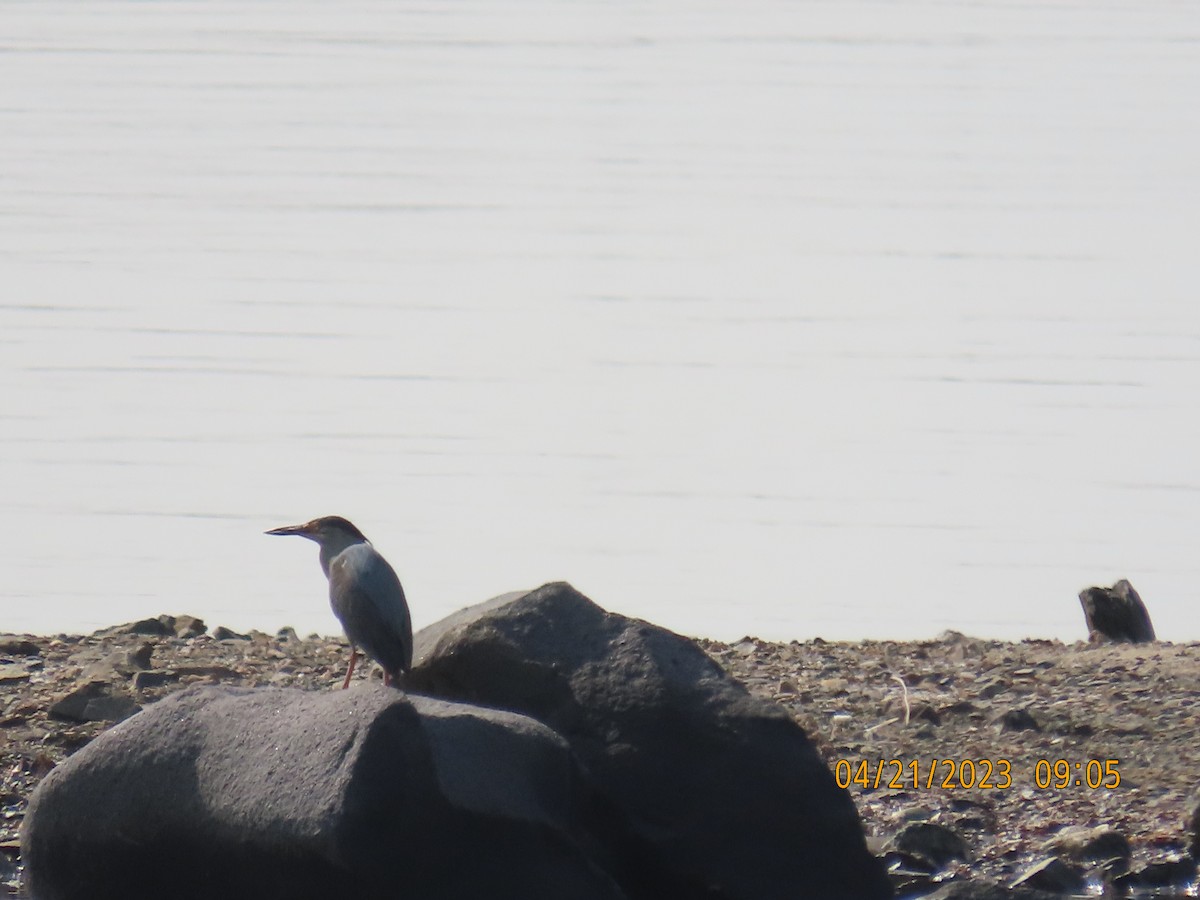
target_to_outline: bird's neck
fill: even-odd
[[[321,567],[327,578],[329,577],[331,561],[348,548],[357,544],[369,544],[365,539],[349,535],[341,535],[334,538],[328,538],[320,544],[319,559]]]

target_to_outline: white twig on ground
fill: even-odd
[[[903,701],[905,713],[904,716],[904,724],[908,725],[910,720],[911,710],[908,695],[907,687],[903,679],[893,673],[890,677],[901,685],[903,693]]]

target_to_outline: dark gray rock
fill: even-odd
[[[1062,900],[1062,895],[1054,892],[1022,887],[1011,888],[994,882],[979,880],[967,880],[953,883],[942,887],[935,892],[924,896],[922,900]]]
[[[1197,876],[1196,860],[1191,855],[1179,855],[1170,858],[1157,860],[1148,864],[1138,871],[1122,875],[1114,880],[1114,884],[1123,889],[1148,892],[1174,891],[1180,896],[1187,896],[1186,890],[1192,886]]]
[[[218,626],[212,632],[212,637],[216,640],[238,640],[247,641],[251,639],[249,635],[236,632],[224,626]]]
[[[351,691],[316,692],[202,686],[175,694],[109,731],[59,765],[42,781],[31,800],[21,835],[28,889],[39,900],[201,898],[328,900],[339,897],[433,900],[457,898],[620,900],[624,896],[593,860],[604,858],[590,836],[583,778],[564,741],[543,725],[516,714],[412,696],[381,686],[364,685]]]
[[[239,674],[236,670],[224,665],[216,664],[198,664],[196,665],[178,665],[172,670],[176,677],[193,676],[208,678],[215,682],[219,680],[236,678]]]
[[[1103,863],[1107,872],[1118,874],[1125,872],[1132,855],[1132,849],[1129,841],[1123,834],[1107,825],[1095,826],[1070,826],[1063,829],[1044,843],[1043,849],[1065,859],[1083,863]]]
[[[127,664],[139,670],[148,670],[151,666],[151,661],[154,649],[154,644],[150,642],[144,642],[138,648],[127,651]]]
[[[27,668],[25,664],[14,664],[0,664],[0,684],[8,684],[17,683],[29,680],[31,676],[31,670]]]
[[[41,656],[41,647],[29,639],[18,636],[6,635],[0,637],[0,654],[15,656]]]
[[[566,738],[596,783],[628,822],[635,849],[626,853],[618,877],[631,893],[673,898],[868,900],[892,895],[881,864],[867,852],[857,811],[802,730],[780,706],[753,697],[690,640],[650,624],[606,612],[569,586],[560,582],[528,593],[508,594],[445,619],[416,635],[416,665],[406,684],[439,695],[519,711],[547,723]]]
[[[118,722],[130,717],[142,708],[133,699],[125,693],[114,692],[109,682],[93,680],[86,683],[72,691],[51,705],[48,712],[51,717],[81,722],[94,721],[109,721]]]
[[[1191,801],[1191,814],[1186,826],[1190,829],[1190,848],[1191,856],[1200,860],[1200,797],[1193,797]]]
[[[1108,641],[1139,643],[1155,641],[1156,637],[1148,612],[1142,600],[1129,581],[1122,579],[1109,588],[1101,587],[1088,587],[1079,594],[1091,642]]]
[[[951,828],[931,822],[918,822],[907,825],[889,841],[889,848],[927,861],[936,869],[944,869],[953,862],[969,860],[968,848],[961,836]]]
[[[96,636],[105,636],[117,634],[133,634],[149,636],[174,636],[174,617],[166,615],[161,615],[154,618],[149,618],[126,624],[106,628],[96,632]]]
[[[996,720],[999,724],[1002,732],[1027,730],[1040,731],[1041,727],[1030,711],[1022,707],[1008,710]]]
[[[925,859],[894,850],[883,853],[881,859],[895,893],[903,897],[922,896],[934,889],[937,883],[934,877],[938,869]]]
[[[1086,878],[1080,869],[1056,857],[1051,857],[1031,866],[1019,875],[1013,882],[1013,887],[1026,887],[1061,894],[1082,893],[1086,887]]]
[[[135,689],[142,690],[159,687],[178,680],[179,676],[175,672],[167,670],[157,670],[155,671],[138,671],[133,678],[133,685]]]
[[[185,639],[199,636],[207,631],[207,626],[201,618],[189,615],[183,615],[176,618],[173,623],[174,636]]]

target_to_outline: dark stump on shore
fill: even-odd
[[[1156,637],[1148,612],[1141,598],[1128,580],[1121,579],[1110,588],[1102,587],[1089,587],[1082,591],[1079,596],[1089,633],[1089,639],[1093,642],[1109,641],[1139,643],[1155,641]]]

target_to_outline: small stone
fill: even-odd
[[[88,700],[84,708],[83,715],[83,721],[95,721],[118,722],[130,717],[141,710],[141,706],[129,696],[122,694],[112,694],[98,697]]]
[[[1197,875],[1196,861],[1190,856],[1175,856],[1170,858],[1154,861],[1138,871],[1115,879],[1115,884],[1127,888],[1131,887],[1157,891],[1165,889],[1174,889],[1181,896],[1185,896],[1185,889],[1192,885]]]
[[[174,632],[176,637],[184,639],[193,638],[205,633],[207,630],[207,626],[201,618],[189,615],[183,615],[176,618],[174,622]]]
[[[1130,843],[1124,835],[1108,826],[1097,827],[1073,826],[1064,829],[1045,842],[1042,849],[1077,862],[1101,862],[1115,860],[1129,861],[1132,854]]]
[[[981,697],[985,699],[991,699],[1009,689],[1009,685],[1001,679],[993,679],[979,688],[978,692]]]
[[[84,679],[92,681],[114,681],[131,676],[138,666],[130,662],[129,652],[115,651],[93,661],[84,666],[82,673]]]
[[[4,664],[0,666],[0,684],[16,683],[30,679],[30,671],[22,664]]]
[[[188,676],[208,678],[216,680],[238,677],[239,673],[226,666],[216,664],[208,665],[201,664],[177,666],[174,670],[174,674],[178,677]]]
[[[1086,879],[1080,870],[1056,857],[1051,857],[1027,869],[1012,882],[1013,887],[1023,886],[1058,893],[1069,894],[1082,892],[1086,886]]]
[[[173,636],[173,627],[169,627],[161,620],[165,617],[161,617],[149,618],[102,629],[94,633],[94,637],[104,637],[121,634],[136,634],[150,636]]]
[[[1200,859],[1200,797],[1193,797],[1191,801],[1192,809],[1187,825],[1190,829],[1191,844],[1190,849],[1192,857],[1196,859]]]
[[[917,705],[911,709],[910,717],[910,721],[915,722],[920,721],[935,725],[941,724],[941,718],[938,712],[933,707],[925,703]]]
[[[24,638],[13,636],[2,636],[0,640],[0,654],[15,656],[41,656],[41,648],[36,643]]]
[[[127,658],[128,664],[139,669],[149,669],[151,664],[151,659],[154,649],[154,645],[149,642],[144,642],[135,650],[128,651]]]
[[[49,707],[48,714],[54,718],[78,721],[85,721],[83,716],[86,705],[89,700],[99,696],[108,691],[110,685],[105,681],[89,681],[83,685],[58,700]]]
[[[968,861],[969,857],[968,849],[963,839],[953,830],[945,826],[930,822],[917,822],[907,826],[897,833],[889,843],[891,849],[916,856],[926,860],[941,870],[954,860]]]
[[[219,626],[212,631],[213,638],[219,641],[226,640],[250,640],[250,636],[248,635],[235,632],[225,626]]]
[[[159,687],[172,682],[178,680],[178,676],[175,672],[169,671],[139,671],[134,675],[133,684],[135,689],[142,690]]]
[[[968,715],[978,711],[976,705],[967,700],[959,700],[943,708],[942,712],[957,715]]]
[[[884,854],[882,860],[896,894],[903,896],[921,896],[927,893],[931,886],[935,884],[933,876],[936,871],[927,860],[897,851],[891,851]]]
[[[1006,712],[997,720],[1003,732],[1028,730],[1041,731],[1040,726],[1031,713],[1026,709],[1011,709]]]
[[[97,721],[120,721],[139,711],[141,707],[128,695],[111,693],[111,685],[104,681],[90,681],[51,705],[49,715],[55,718],[80,722]]]

